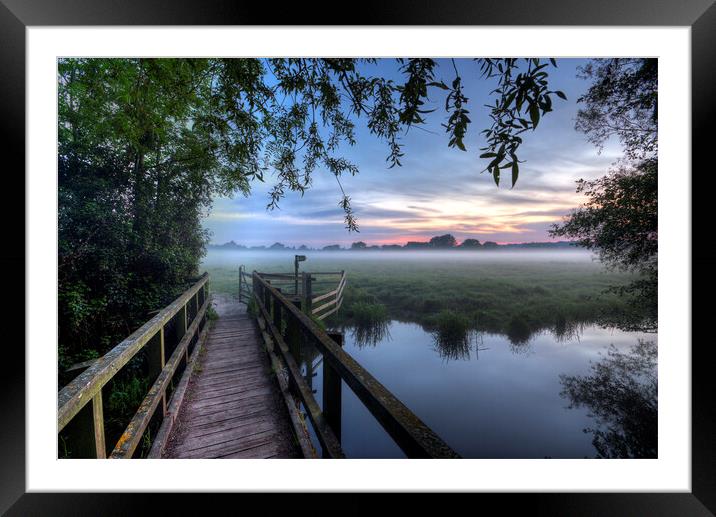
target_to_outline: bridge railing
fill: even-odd
[[[149,376],[153,381],[138,409],[110,452],[110,458],[131,458],[140,444],[151,421],[167,417],[167,402],[172,393],[175,378],[183,373],[193,351],[201,346],[207,335],[206,312],[209,304],[208,285],[209,274],[204,273],[196,283],[150,320],[94,363],[59,392],[58,396],[57,433],[68,435],[75,447],[73,457],[87,457],[106,458],[108,450],[105,441],[105,420],[103,406],[103,388],[141,351],[145,351],[149,368]],[[161,413],[156,412],[161,405]]]
[[[322,320],[339,310],[343,301],[343,295],[347,281],[346,272],[342,270],[333,272],[303,272],[299,274],[291,273],[262,273],[258,274],[286,296],[300,298],[304,311],[316,318]],[[242,264],[239,268],[239,302],[248,303],[252,296],[252,285],[251,274],[247,272]]]
[[[259,310],[258,318],[269,352],[280,357],[285,367],[290,391],[298,398],[303,405],[321,446],[323,457],[336,458],[345,457],[340,442],[341,428],[341,383],[345,382],[407,456],[413,458],[454,458],[459,457],[445,442],[367,371],[307,315],[300,308],[300,299],[287,297],[258,272],[252,272],[253,294]],[[303,344],[312,345],[322,355],[323,373],[322,409],[314,398],[312,390],[302,375],[296,358],[301,356],[297,352]]]
[[[313,316],[320,320],[324,319],[338,310],[343,302],[343,294],[347,280],[345,271],[341,271],[337,273],[331,272],[312,273],[311,275],[316,275],[314,280],[308,275],[304,282],[306,294],[306,299],[310,300],[310,311]],[[319,289],[327,284],[336,287],[328,292],[323,292]]]

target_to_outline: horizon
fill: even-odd
[[[283,242],[277,241],[270,244],[255,244],[249,245],[233,240],[222,242],[210,242],[207,246],[214,247],[222,247],[231,244],[248,249],[263,248],[267,249],[277,244],[284,246],[284,248],[274,248],[274,251],[291,250],[297,250],[302,246],[308,246],[302,243],[300,244],[288,244]],[[488,241],[480,241],[480,247],[487,243],[493,243],[499,246],[504,246],[550,244],[571,244],[578,246],[577,241],[559,240],[553,240],[549,241],[504,242]],[[341,250],[356,250],[360,251],[360,248],[352,249],[350,246],[354,243],[362,242],[369,248],[372,246],[381,246],[383,245],[362,241],[359,239],[344,247],[338,243],[327,244],[318,248],[307,247],[313,251],[323,251],[323,247],[339,245]],[[401,243],[396,242],[386,245],[399,246],[405,248],[409,242],[416,242],[428,244],[430,239],[420,241],[408,241]],[[439,250],[447,250],[460,247],[465,242],[457,239],[456,245],[452,247],[438,247],[432,248]]]
[[[426,115],[426,125],[403,134],[404,155],[401,167],[389,169],[386,160],[388,145],[368,133],[360,119],[356,125],[356,145],[339,147],[336,153],[357,165],[359,171],[355,176],[343,175],[341,181],[353,207],[360,232],[349,232],[345,227],[343,210],[338,206],[340,190],[335,178],[327,171],[315,170],[311,187],[302,195],[289,191],[276,210],[266,210],[273,178],[269,173],[265,183],[253,182],[251,195],[216,199],[210,213],[204,220],[204,228],[211,231],[211,245],[234,241],[249,247],[278,242],[287,246],[320,248],[336,244],[346,248],[358,240],[373,245],[403,244],[409,241],[428,241],[432,236],[450,233],[460,242],[469,238],[506,244],[559,241],[548,234],[549,228],[581,205],[584,197],[576,192],[576,180],[601,177],[621,154],[620,149],[609,141],[600,153],[574,126],[579,96],[587,89],[587,82],[577,77],[577,68],[588,60],[580,59],[558,59],[558,69],[551,71],[550,87],[565,92],[567,101],[556,100],[552,112],[544,117],[536,131],[525,133],[521,153],[520,177],[513,189],[504,183],[498,189],[490,174],[479,173],[485,164],[479,155],[484,144],[478,131],[490,124],[485,105],[494,83],[481,79],[469,59],[455,59],[462,74],[472,122],[466,136],[467,153],[449,147],[442,124],[448,116],[441,110],[442,98],[434,95],[424,108],[437,110]],[[393,59],[380,59],[377,65],[364,65],[394,78],[399,76]],[[438,60],[437,78],[450,81],[452,66],[449,60]]]

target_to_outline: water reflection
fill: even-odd
[[[627,333],[594,325],[564,325],[559,338],[550,326],[532,333],[526,344],[516,345],[504,334],[476,331],[473,326],[467,334],[438,333],[436,329],[392,320],[388,325],[390,343],[375,341],[365,336],[377,337],[382,331],[345,327],[345,350],[465,458],[523,458],[654,457],[656,453],[656,357],[653,343],[654,354],[641,362],[645,373],[639,374],[639,362],[626,354],[638,339],[651,340],[653,335]],[[341,442],[348,456],[354,458],[377,458],[402,457],[400,450],[349,388],[344,383]],[[323,367],[318,364],[319,357],[309,353],[302,360],[307,374],[311,376],[316,399],[321,404]],[[629,386],[629,379],[641,381],[651,378],[654,386],[644,392],[653,394],[653,403],[639,404],[635,395],[618,391],[622,384]],[[579,339],[578,343],[566,347],[558,341]],[[310,375],[305,358],[313,359]],[[573,402],[572,409],[566,409],[565,398]],[[590,369],[590,359],[599,364]],[[610,401],[609,396],[621,401]]]
[[[533,335],[533,331],[524,319],[515,316],[509,323],[505,333],[512,345],[514,345],[519,350],[522,346],[527,345]]]
[[[359,348],[370,347],[375,347],[378,343],[391,341],[391,336],[389,330],[389,321],[374,321],[355,325],[350,328],[351,336]]]
[[[585,407],[595,420],[596,427],[583,429],[585,433],[592,433],[597,458],[656,458],[658,454],[657,420],[658,414],[657,385],[657,342],[640,340],[637,345],[626,352],[620,352],[612,344],[601,361],[591,364],[591,374],[584,376],[560,375],[562,390],[560,395],[570,401],[570,408]]]
[[[433,341],[434,349],[441,358],[446,361],[453,360],[469,360],[471,357],[471,353],[474,349],[476,358],[478,360],[481,351],[489,350],[489,347],[483,346],[484,340],[484,333],[473,330],[465,331],[465,333],[456,335],[455,333],[447,332],[443,332],[439,329],[431,331]]]
[[[555,341],[562,343],[574,341],[579,341],[580,337],[583,333],[586,325],[584,322],[566,320],[564,317],[558,317],[552,331]]]
[[[470,336],[474,332],[464,331],[460,332],[448,331],[440,328],[433,331],[432,334],[434,344],[434,348],[440,357],[447,360],[466,360],[470,358],[470,353],[472,348]]]

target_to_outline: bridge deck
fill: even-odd
[[[300,450],[295,443],[287,410],[281,396],[275,376],[271,376],[271,368],[255,323],[237,302],[221,296],[215,296],[214,304],[221,318],[215,321],[193,372],[179,413],[166,446],[164,458],[279,458],[300,457]]]

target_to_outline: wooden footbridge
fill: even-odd
[[[456,458],[457,454],[342,348],[342,334],[327,333],[317,322],[340,308],[347,279],[345,272],[288,274],[239,271],[239,300],[209,293],[209,277],[206,273],[178,298],[104,356],[86,366],[85,370],[58,393],[58,456],[73,458],[345,458],[341,443],[341,394],[344,385],[351,389],[408,457]],[[145,396],[140,405],[120,415],[104,411],[108,401],[117,414],[116,394],[126,388],[127,379],[139,375],[146,380]],[[308,347],[320,355],[323,371],[323,389],[318,401],[301,367]],[[213,303],[219,318],[210,318],[209,306]]]

